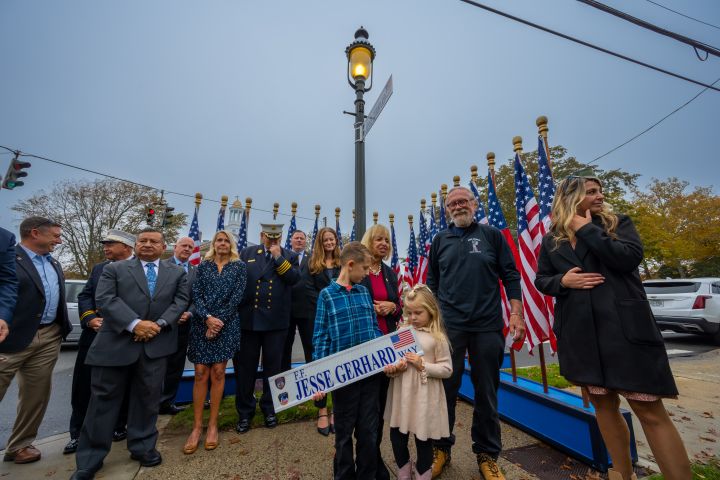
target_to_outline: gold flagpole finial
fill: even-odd
[[[538,128],[538,132],[540,136],[542,136],[545,140],[547,139],[548,129],[548,119],[546,116],[542,115],[543,116],[539,116],[536,120],[536,124]]]
[[[409,214],[408,217],[408,221],[411,229],[412,229],[413,223],[413,218],[414,218],[412,214]]]
[[[426,210],[426,205],[427,203],[425,198],[422,198],[420,201],[421,208],[421,212],[424,214]]]
[[[442,184],[441,187],[441,193],[443,202],[444,202],[447,196],[448,188],[447,184]]]
[[[336,207],[335,209],[335,213],[336,221],[340,222],[339,221],[341,211],[340,207]]]
[[[221,198],[221,208],[223,208],[223,209],[227,206],[228,200],[228,196],[226,195],[222,195]]]
[[[471,171],[471,180],[473,184],[478,185],[478,169],[477,165],[471,165],[470,169]]]
[[[203,198],[203,195],[199,192],[195,194],[195,201],[196,209],[199,209],[201,203]]]
[[[495,166],[495,156],[494,152],[488,152],[486,156],[489,169],[494,172]]]
[[[320,213],[321,209],[321,206],[318,204],[316,204],[314,208],[315,208],[315,213],[316,219],[319,218]]]
[[[433,212],[436,207],[437,201],[437,194],[436,192],[432,192],[431,195],[431,202],[433,210]]]
[[[273,220],[276,220],[277,218],[278,213],[279,209],[279,203],[277,202],[276,201],[273,205]]]
[[[389,213],[389,222],[391,226],[394,224],[394,217],[395,217],[393,213]]]
[[[377,211],[374,211],[373,214],[373,221],[376,226],[378,222],[378,217],[379,215]]]
[[[293,216],[295,216],[297,212],[297,204],[296,202],[292,202],[291,205],[291,212]]]
[[[453,187],[459,187],[460,185],[460,176],[456,175],[453,178]]]
[[[523,147],[522,146],[522,137],[520,136],[514,136],[512,140],[514,153],[519,155],[522,154]]]

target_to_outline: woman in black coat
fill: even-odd
[[[398,279],[391,267],[383,262],[392,256],[392,250],[389,230],[384,225],[375,224],[365,232],[361,243],[367,247],[373,257],[369,273],[360,284],[369,290],[374,303],[379,328],[384,335],[397,330],[397,324],[402,316],[402,309],[398,293]],[[379,398],[379,416],[377,440],[377,452],[378,458],[376,476],[376,480],[386,480],[391,477],[382,459],[380,449],[383,433],[383,413],[385,409],[390,379],[383,375],[381,379]]]
[[[558,352],[561,374],[587,391],[594,407],[599,427],[613,462],[609,480],[635,479],[631,463],[628,426],[619,412],[619,395],[624,395],[639,420],[665,479],[682,480],[691,478],[689,462],[683,443],[663,405],[662,398],[675,398],[678,392],[670,369],[663,339],[653,317],[639,276],[638,267],[643,257],[643,247],[630,217],[613,214],[604,202],[601,183],[597,178],[570,176],[559,184],[553,205],[551,229],[542,242],[535,285],[544,294],[556,297],[554,329],[558,342]]]
[[[320,292],[338,277],[340,269],[340,254],[338,238],[336,231],[328,226],[320,229],[314,239],[312,253],[307,266],[303,272],[309,311],[307,317],[314,320],[316,316],[317,300]],[[328,436],[334,429],[332,418],[327,409],[327,396],[314,404],[318,408],[317,431],[324,436]]]

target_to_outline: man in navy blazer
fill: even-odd
[[[6,449],[4,460],[22,464],[40,460],[41,453],[32,445],[46,410],[51,391],[52,372],[58,357],[62,340],[72,329],[68,316],[65,298],[64,278],[61,266],[50,254],[61,241],[62,226],[52,220],[41,217],[29,217],[20,224],[21,243],[15,247],[16,271],[19,283],[17,304],[13,316],[10,333],[0,345],[0,354],[5,358],[0,364],[0,402],[16,373],[20,379],[18,411]]]
[[[17,299],[18,283],[15,266],[15,238],[13,234],[7,230],[0,228],[0,343],[4,341],[9,332],[9,323],[11,322]]]

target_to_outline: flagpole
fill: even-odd
[[[454,176],[453,177],[453,188],[461,186],[460,185],[460,176],[456,175]]]
[[[539,342],[538,346],[539,348],[539,355],[542,381],[544,393],[548,393],[547,373],[546,368],[543,340]],[[512,138],[513,145],[513,149],[516,155],[521,159],[522,157],[522,136],[516,136]]]
[[[543,138],[546,154],[548,166],[552,174],[552,165],[550,155],[548,140],[548,117],[544,116],[539,116],[536,120],[536,124],[538,128],[539,135]]]
[[[437,197],[437,192],[433,192],[429,195],[431,196],[432,214],[432,219],[434,219],[436,224],[436,229],[437,227],[437,217],[435,211],[436,211]]]
[[[276,220],[279,210],[279,203],[277,202],[276,201],[273,205],[273,220]]]
[[[252,198],[250,197],[246,197],[245,204],[245,210],[244,214],[246,218],[246,236],[247,238],[247,233],[249,230],[249,217],[251,209],[252,202]]]
[[[398,294],[404,290],[404,276],[400,274],[402,270],[397,271],[398,289]],[[391,237],[396,238],[393,236],[394,230],[394,217],[395,217],[393,213],[389,213],[389,217],[388,215],[390,225]],[[373,216],[375,224],[377,224],[377,218],[378,212],[373,212]],[[394,245],[394,255],[399,256],[397,252],[397,247],[398,246]],[[399,259],[398,261],[398,269],[399,267]]]
[[[373,224],[376,225],[378,224],[378,219],[379,213],[376,211],[374,211],[373,214]]]

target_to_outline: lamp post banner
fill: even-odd
[[[412,328],[407,327],[386,335],[282,373],[268,379],[276,413],[309,400],[318,391],[329,392],[353,383],[378,373],[382,373],[385,366],[395,363],[409,352],[423,354],[421,346],[417,342]]]

